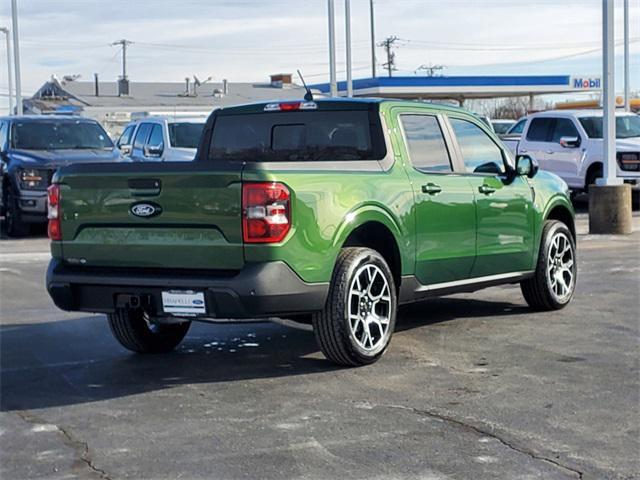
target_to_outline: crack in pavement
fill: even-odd
[[[397,409],[407,411],[419,415],[431,417],[457,426],[491,438],[496,440],[508,448],[517,452],[528,456],[534,459],[546,462],[556,467],[567,471],[576,476],[581,480],[583,479],[584,472],[563,464],[556,460],[540,455],[529,449],[518,446],[503,438],[490,429],[482,426],[477,426],[441,413],[397,404],[378,404],[366,402],[355,402],[368,404],[372,408],[378,408]]]
[[[79,459],[75,462],[74,467],[85,465],[90,470],[92,475],[104,480],[112,480],[110,476],[103,470],[95,466],[91,458],[87,442],[76,439],[68,429],[59,425],[46,421],[32,413],[24,410],[19,410],[15,412],[23,421],[33,425],[53,425],[62,437],[63,443],[74,451]]]

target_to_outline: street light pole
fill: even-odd
[[[329,37],[329,44],[330,90],[331,97],[337,97],[336,67],[335,48],[335,15],[334,0],[328,0],[328,15]]]
[[[624,4],[623,18],[624,24],[623,28],[624,32],[624,105],[626,111],[630,111],[630,86],[629,79],[630,81],[629,64],[629,0],[624,0]]]
[[[9,115],[13,115],[13,78],[11,52],[11,48],[9,35],[10,35],[9,29],[5,27],[1,27],[0,32],[5,33],[6,43],[7,60],[8,78],[8,89],[9,111]]]
[[[371,60],[372,78],[376,78],[376,63],[375,46],[376,48],[375,39],[375,28],[374,11],[374,7],[373,0],[370,0],[370,24],[371,46]]]
[[[602,96],[603,110],[603,178],[596,181],[596,185],[589,185],[589,233],[594,234],[629,234],[632,230],[631,187],[617,177],[615,100],[614,55],[615,44],[614,27],[614,0],[602,0],[603,46],[603,92]]]
[[[22,116],[23,112],[22,96],[21,87],[21,76],[20,63],[19,44],[18,25],[17,10],[17,0],[12,0],[12,20],[13,38],[14,56],[15,68],[16,98],[17,114]]]
[[[614,48],[614,0],[603,0],[603,89],[602,100],[604,112],[603,113],[603,124],[604,162],[603,177],[601,180],[601,185],[616,185],[622,183],[616,176],[616,154],[615,107]]]
[[[351,23],[350,4],[350,0],[345,0],[345,20],[346,30],[345,34],[346,46],[346,77],[347,97],[353,97],[352,65],[351,46]]]

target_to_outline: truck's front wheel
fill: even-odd
[[[313,326],[316,338],[322,351],[327,358],[338,364],[348,366],[358,366],[373,363],[383,354],[388,346],[395,327],[397,304],[397,297],[393,276],[384,258],[377,252],[369,248],[351,247],[342,250],[338,258],[332,279],[326,305],[323,311],[313,316]]]
[[[114,336],[123,347],[138,353],[164,353],[173,350],[182,340],[188,331],[191,322],[172,323],[168,324],[156,323],[141,309],[124,309],[108,315],[109,325]]]

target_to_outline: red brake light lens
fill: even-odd
[[[53,241],[58,241],[62,239],[60,212],[60,188],[58,184],[53,184],[47,189],[48,209],[48,236]]]
[[[242,191],[243,226],[243,238],[246,243],[276,243],[282,241],[289,231],[291,226],[290,205],[290,193],[285,185],[275,182],[269,183],[244,183]]]

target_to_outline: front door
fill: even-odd
[[[415,203],[416,261],[415,269],[418,281],[425,286],[468,278],[475,258],[476,242],[476,220],[473,190],[465,177],[454,173],[452,167],[451,145],[447,145],[442,123],[443,119],[438,115],[411,110],[402,112],[398,117],[404,136],[404,162],[413,188]]]
[[[508,174],[507,154],[479,123],[467,118],[458,118],[450,116],[449,121],[456,138],[459,151],[464,163],[465,177],[472,189],[475,197],[477,224],[477,236],[476,259],[471,272],[471,277],[482,277],[514,272],[528,271],[532,269],[534,212],[532,200],[533,196],[528,180],[524,177]]]

